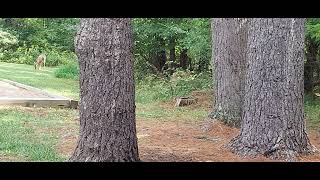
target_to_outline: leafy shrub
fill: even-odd
[[[66,65],[70,63],[68,62],[73,62],[77,61],[77,57],[76,57],[75,53],[66,51],[62,51],[62,52],[56,49],[49,51],[47,55],[47,61],[51,66]]]
[[[7,49],[13,46],[18,44],[18,42],[17,38],[13,35],[0,29],[0,47],[1,51],[3,49]]]
[[[174,92],[172,93],[176,96],[183,96],[195,90],[197,90],[210,89],[212,84],[212,80],[210,72],[206,73],[199,73],[195,74],[194,72],[188,71],[177,71],[171,76],[170,83]]]
[[[135,55],[134,60],[134,75],[136,80],[141,81],[143,80],[151,74],[153,73],[152,70],[152,68],[150,68],[151,64],[150,66],[149,62],[137,55]]]
[[[177,71],[168,79],[158,77],[155,75],[150,75],[143,79],[137,82],[136,89],[136,98],[137,102],[148,102],[160,100],[166,101],[176,96],[183,96],[187,95],[191,92],[197,90],[206,90],[212,88],[212,79],[210,73],[205,73],[195,74],[190,71],[185,72],[183,71]]]
[[[79,66],[77,62],[75,61],[73,61],[65,65],[63,65],[57,68],[55,72],[55,77],[59,78],[74,79],[78,79],[79,77]]]

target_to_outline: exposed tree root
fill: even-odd
[[[213,111],[208,115],[209,120],[210,119],[218,120],[231,127],[240,128],[241,124],[241,122],[240,117],[235,114],[227,113],[222,111],[222,110],[217,109]]]
[[[216,121],[217,120],[209,117],[208,117],[204,120],[204,124],[201,128],[202,131],[207,132],[211,131],[213,128],[214,124]]]
[[[225,147],[225,148],[229,149],[232,153],[236,154],[242,157],[249,157],[254,158],[258,156],[258,155],[262,155],[273,160],[278,160],[282,161],[293,162],[297,161],[297,157],[304,155],[312,154],[316,152],[318,152],[318,150],[310,144],[305,148],[297,150],[294,150],[290,149],[281,141],[276,144],[275,144],[270,148],[265,148],[259,147],[256,145],[249,144],[242,141],[241,137],[238,136],[231,140]]]

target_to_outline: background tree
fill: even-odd
[[[135,113],[135,95],[133,69],[133,39],[132,34],[131,19],[98,19],[81,19],[80,29],[76,41],[76,51],[79,59],[80,67],[80,134],[77,146],[70,160],[73,161],[139,161],[136,132]]]
[[[211,46],[210,23],[209,19],[173,18],[140,18],[134,20],[135,50],[135,66],[138,72],[138,77],[150,74],[156,74],[161,75],[166,74],[170,75],[180,69],[193,71],[194,69],[198,73],[204,72],[210,69]]]
[[[320,85],[320,69],[319,56],[320,34],[320,19],[318,18],[309,18],[307,22],[305,39],[306,37],[306,47],[305,49],[306,53],[306,57],[304,73],[305,92],[312,97],[313,97],[314,90]]]
[[[6,50],[12,47],[13,46],[18,44],[18,41],[16,37],[9,33],[4,31],[0,30],[0,51]]]
[[[260,154],[274,158],[285,158],[291,161],[296,155],[309,153],[312,149],[305,129],[303,99],[304,95],[303,80],[304,50],[305,19],[265,19],[251,19],[249,23],[248,37],[247,68],[243,109],[243,122],[240,135],[233,139],[230,144],[231,150],[235,153],[243,155],[247,154],[252,155]]]
[[[212,26],[213,54],[212,58],[213,64],[214,90],[214,106],[212,115],[212,118],[216,118],[222,120],[232,126],[240,127],[244,90],[246,53],[247,33],[247,19],[229,18],[214,18],[212,21]]]

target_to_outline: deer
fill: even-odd
[[[40,54],[34,63],[35,69],[35,70],[39,69],[37,70],[41,70],[41,67],[43,67],[44,69],[46,60],[46,55],[44,54]]]

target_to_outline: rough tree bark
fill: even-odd
[[[213,54],[212,58],[213,64],[214,92],[214,107],[210,118],[221,120],[231,126],[240,127],[244,89],[245,69],[247,34],[247,25],[248,19],[240,18],[213,18],[211,24],[212,30]]]
[[[111,161],[139,161],[136,132],[135,113],[135,97],[133,67],[133,44],[131,19],[122,19],[97,18],[93,19],[81,19],[80,29],[77,35],[75,44],[80,66],[80,134],[75,151],[69,161],[92,161],[96,162]]]
[[[265,19],[251,19],[249,24],[248,36],[247,67],[244,99],[241,131],[240,135],[235,138],[230,142],[229,146],[234,153],[241,155],[256,155],[261,154],[270,158],[292,160],[299,154],[309,153],[312,148],[306,133],[304,119],[303,97],[304,93],[303,80],[304,50],[304,27],[305,19]]]

